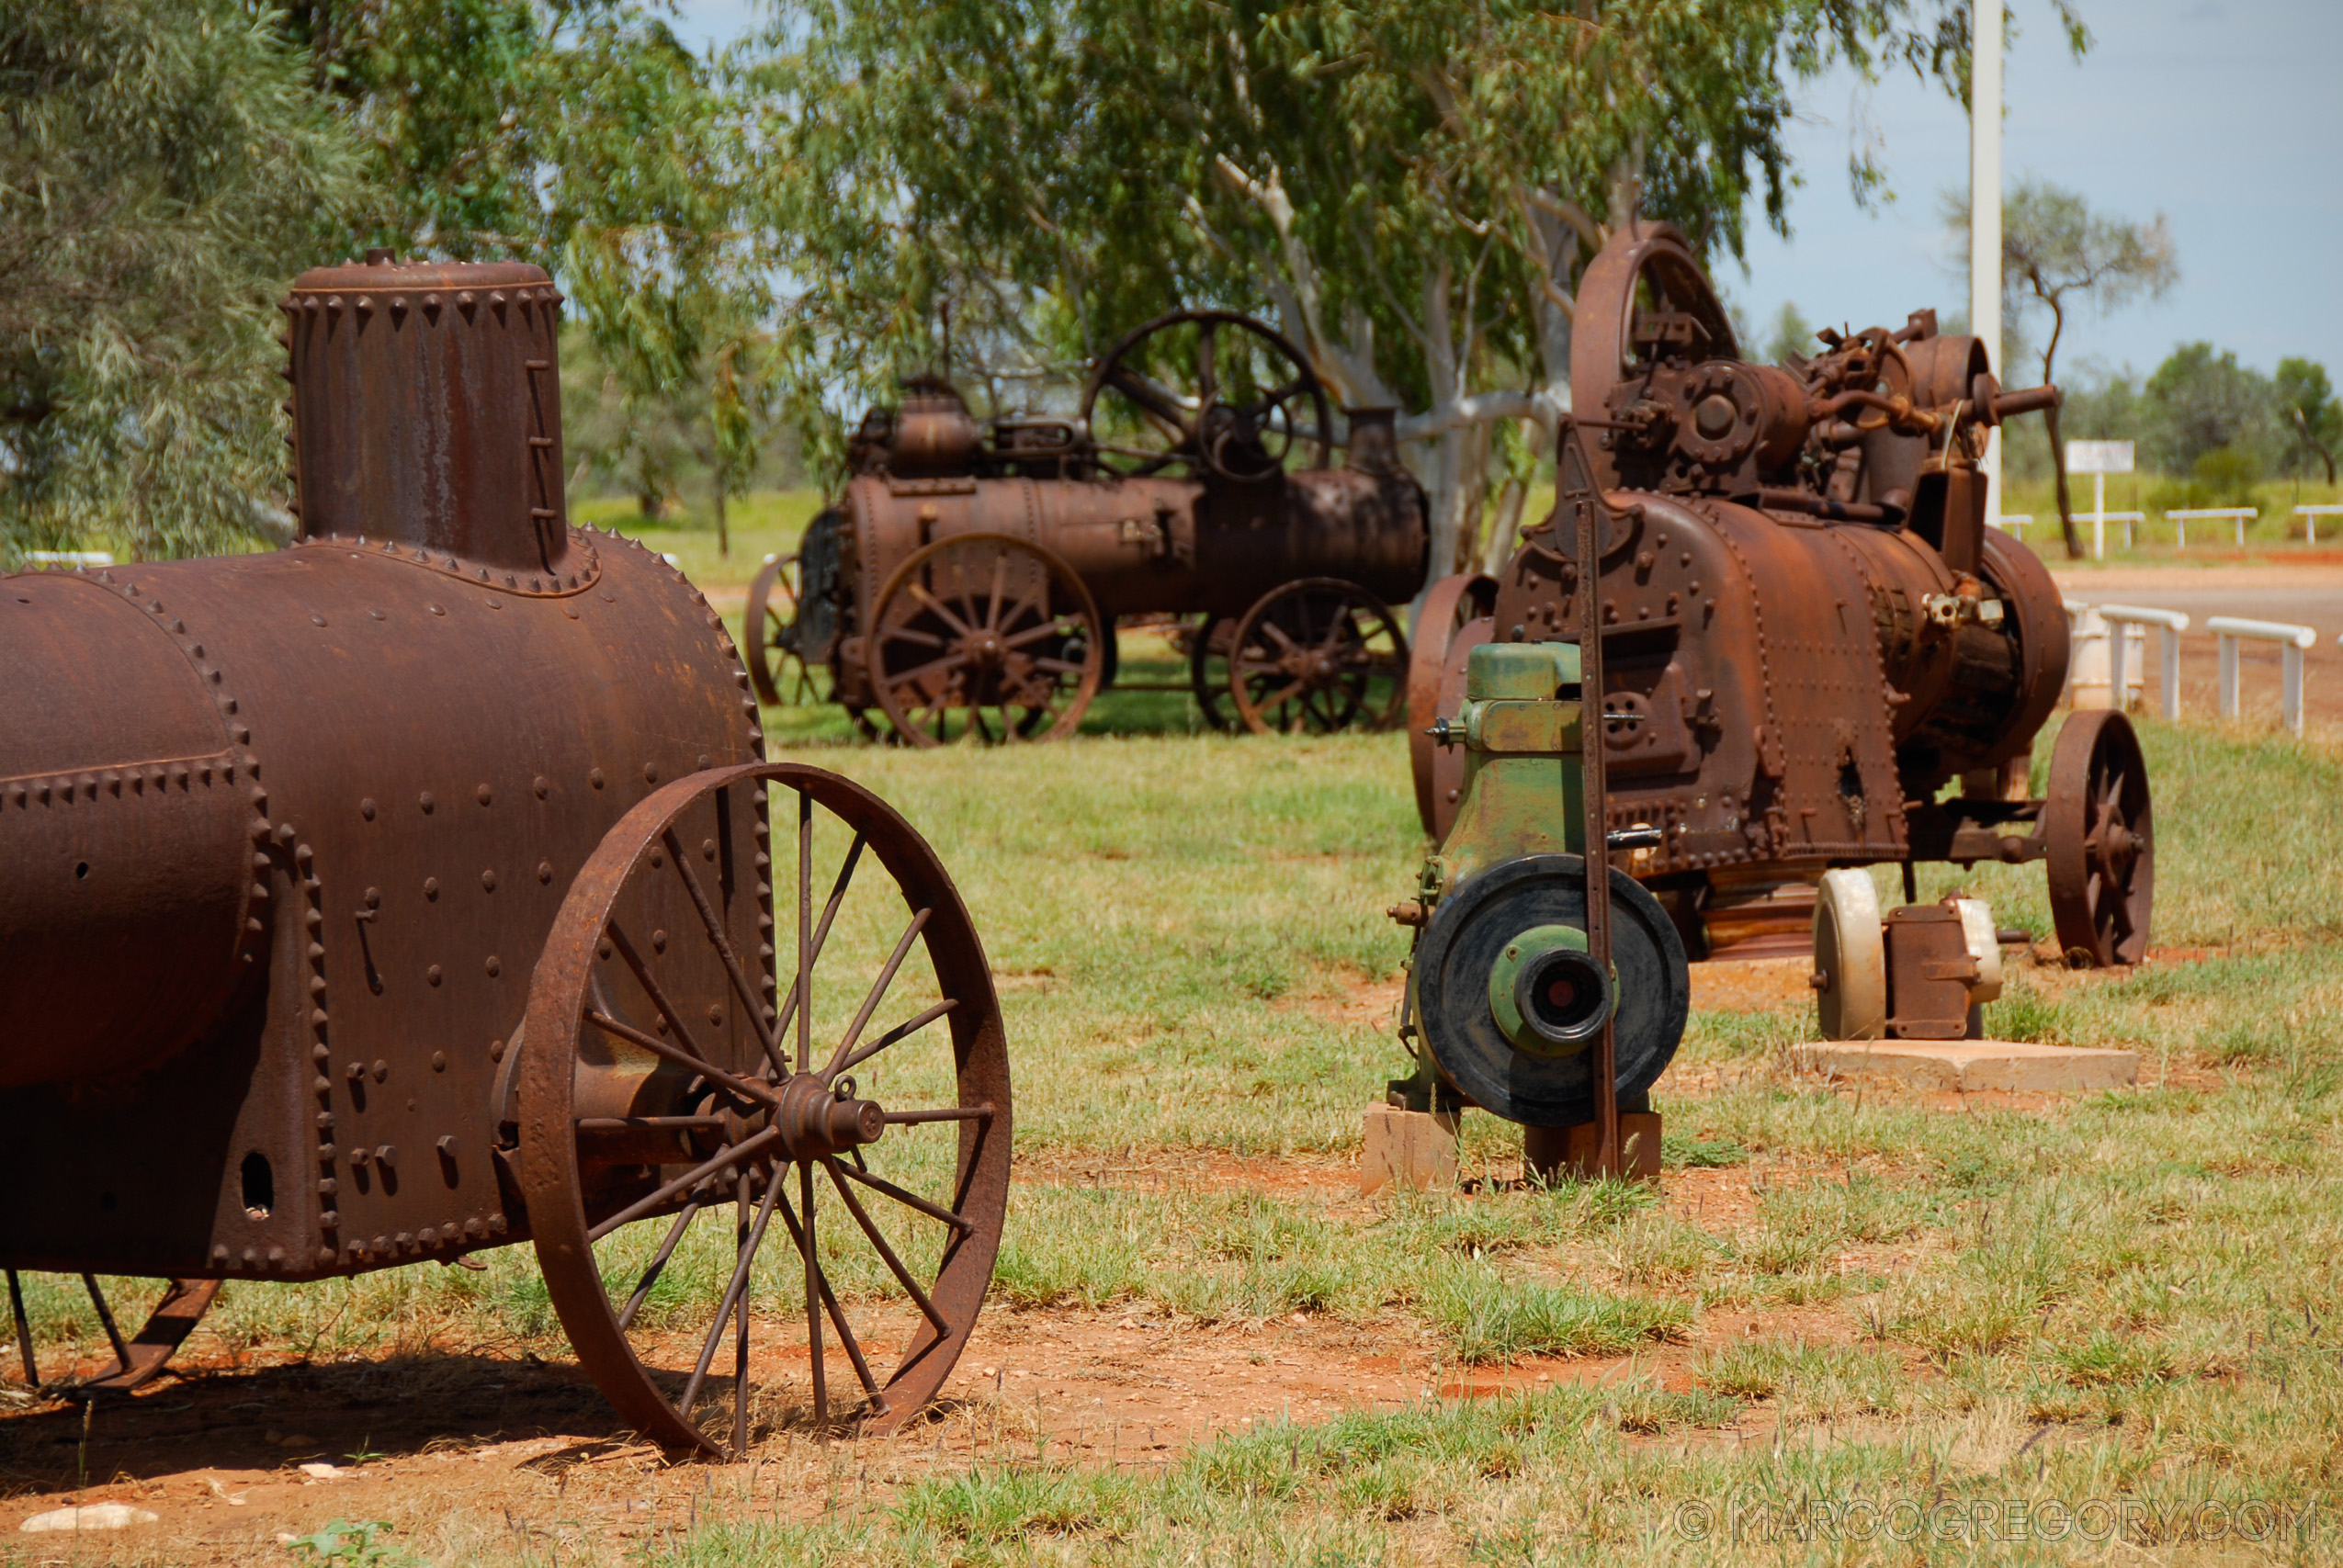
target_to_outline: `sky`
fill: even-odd
[[[2283,355],[2306,355],[2343,376],[2343,96],[2335,80],[2343,54],[2343,0],[2076,0],[2095,41],[2077,62],[2046,0],[2007,0],[2020,35],[2006,55],[2003,162],[2009,183],[2032,174],[2079,191],[2098,209],[2137,220],[2163,212],[2174,237],[2181,279],[2167,298],[2072,322],[2059,352],[2062,381],[2128,367],[2145,374],[2179,343],[2205,339],[2267,371]],[[1965,311],[1964,244],[1954,255],[1938,215],[1941,192],[1967,186],[1968,121],[1957,102],[1905,74],[1865,88],[1842,72],[1804,88],[1789,147],[1804,183],[1790,197],[1788,239],[1773,234],[1753,210],[1745,265],[1725,260],[1716,281],[1761,338],[1786,300],[1815,323],[1898,325],[1917,307]],[[752,24],[753,0],[678,0],[679,36],[698,46],[727,43]],[[1873,140],[1893,198],[1859,209],[1844,175],[1852,137]],[[2005,379],[2022,386],[2038,378],[2014,367]]]

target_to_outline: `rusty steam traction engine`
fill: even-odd
[[[2154,855],[2148,783],[2134,731],[2119,712],[2076,713],[2058,733],[2045,800],[2024,797],[2030,749],[2065,683],[2068,632],[2058,589],[2035,556],[1986,521],[1978,457],[1990,425],[2055,401],[2054,389],[2003,393],[1975,338],[1940,334],[1929,311],[1898,329],[1824,334],[1824,353],[1783,367],[1743,362],[1724,311],[1677,231],[1648,224],[1616,237],[1590,265],[1579,296],[1571,369],[1578,415],[1563,444],[1556,507],[1497,577],[1451,577],[1433,586],[1418,626],[1409,686],[1418,806],[1438,846],[1400,919],[1420,926],[1408,1006],[1419,1069],[1393,1096],[1417,1111],[1478,1103],[1535,1129],[1606,1124],[1608,1147],[1672,1054],[1684,1021],[1684,955],[1815,951],[1824,1032],[1833,1038],[1957,1037],[1980,1031],[1978,1005],[1998,993],[2001,934],[1975,900],[1914,903],[1910,868],[1919,861],[2044,863],[2058,944],[2074,961],[2135,963],[2147,945]],[[1577,858],[1599,833],[1613,859],[1609,965],[1590,958],[1600,883]],[[1881,914],[1866,865],[1903,865],[1908,907]],[[1579,726],[1582,651],[1590,712]]]
[[[875,795],[818,769],[767,761],[745,671],[707,601],[653,555],[565,523],[555,355],[558,294],[529,265],[402,265],[379,254],[305,274],[286,299],[303,539],[275,554],[0,578],[0,1239],[28,1379],[38,1378],[17,1269],[84,1272],[118,1361],[71,1392],[131,1387],[154,1374],[225,1280],[300,1281],[534,1243],[558,1314],[585,1367],[629,1426],[673,1448],[737,1451],[752,1432],[750,1293],[803,1292],[817,1422],[831,1416],[824,1350],[843,1351],[873,1424],[900,1422],[932,1396],[964,1346],[990,1278],[1008,1180],[1012,1104],[1001,1021],[980,943],[949,877],[922,838]],[[91,1275],[173,1280],[145,1330],[125,1343]],[[843,1300],[891,1277],[908,1302],[898,1310]]]
[[[1388,601],[1409,599],[1422,582],[1430,545],[1423,495],[1398,462],[1389,411],[1350,411],[1347,466],[1330,468],[1334,427],[1326,392],[1294,346],[1258,321],[1221,311],[1179,311],[1131,333],[1093,367],[1077,417],[976,421],[959,393],[937,377],[914,378],[900,409],[870,411],[853,445],[846,489],[809,526],[798,553],[769,562],[751,590],[744,635],[758,691],[768,702],[835,700],[875,735],[874,710],[907,742],[926,746],[972,731],[986,739],[1050,739],[1071,733],[1098,691],[1115,683],[1118,619],[1176,616],[1191,671],[1185,688],[1217,728],[1235,718],[1259,732],[1392,723],[1402,707],[1408,645]]]

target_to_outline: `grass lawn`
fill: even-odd
[[[2158,798],[2157,962],[2124,976],[2018,965],[1987,1025],[2003,1037],[2139,1049],[2142,1086],[2089,1096],[1934,1096],[1830,1087],[1788,1071],[1782,1050],[1812,1027],[1804,999],[1704,1008],[1656,1099],[1670,1128],[1660,1185],[1521,1188],[1518,1131],[1476,1112],[1466,1121],[1466,1191],[1364,1201],[1343,1189],[1364,1109],[1404,1066],[1385,1015],[1407,943],[1381,910],[1407,889],[1420,852],[1401,736],[1273,741],[1191,734],[1183,699],[1133,696],[1102,703],[1095,733],[1053,747],[922,753],[839,741],[843,728],[772,713],[776,742],[878,789],[933,840],[960,883],[1003,989],[1016,1081],[1019,1176],[986,1328],[1001,1349],[970,1350],[939,1423],[888,1448],[827,1448],[778,1429],[748,1468],[631,1471],[611,1496],[662,1496],[657,1529],[622,1529],[547,1483],[544,1530],[497,1529],[460,1502],[379,1504],[421,1560],[621,1563],[1479,1563],[1948,1560],[2336,1561],[2343,1543],[2343,749],[2247,733],[2142,723]],[[483,1348],[506,1360],[567,1356],[526,1248],[485,1254],[486,1273],[422,1267],[314,1287],[228,1285],[196,1354],[368,1365]],[[1405,1378],[1405,1398],[1358,1398],[1124,1450],[1008,1376],[1013,1359],[1047,1372],[1046,1337],[1122,1334],[1133,1386],[1194,1345],[1237,1348],[1251,1383]],[[1930,874],[1922,895],[1973,888],[2009,923],[2049,931],[2039,869]],[[60,1352],[101,1342],[67,1280],[31,1280],[35,1333]],[[779,1258],[753,1297],[776,1320],[799,1309]],[[1444,1399],[1511,1368],[1526,1369],[1519,1393]],[[2008,1539],[2020,1506],[2035,1523],[2069,1512],[2063,1536]],[[892,931],[877,925],[841,933],[875,967]],[[856,1292],[892,1291],[865,1267]]]

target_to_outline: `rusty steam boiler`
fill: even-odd
[[[1430,545],[1424,496],[1398,461],[1390,411],[1350,410],[1345,467],[1330,468],[1335,426],[1327,394],[1296,349],[1265,324],[1230,312],[1181,310],[1132,332],[1092,368],[1077,416],[977,422],[956,389],[938,377],[914,378],[900,408],[870,411],[852,445],[846,488],[810,525],[798,553],[770,562],[752,588],[744,633],[758,689],[767,701],[835,700],[874,735],[878,713],[906,742],[926,746],[972,732],[989,740],[1070,735],[1097,692],[1116,682],[1116,622],[1129,616],[1176,617],[1191,666],[1186,687],[1216,726],[1236,718],[1257,731],[1387,725],[1400,715],[1408,653],[1391,602],[1409,599],[1422,582]]]
[[[553,286],[531,265],[405,265],[374,254],[300,276],[286,299],[301,539],[273,553],[0,580],[0,1238],[27,1378],[38,1379],[17,1270],[83,1272],[115,1346],[117,1364],[69,1391],[132,1387],[154,1374],[224,1281],[286,1281],[349,1275],[530,1241],[578,1357],[629,1426],[675,1449],[736,1452],[776,1393],[753,1384],[751,1288],[803,1296],[818,1421],[832,1413],[824,1366],[852,1376],[863,1416],[882,1428],[919,1410],[951,1370],[987,1291],[1005,1200],[1012,1111],[1002,1025],[981,946],[950,878],[918,833],[877,798],[830,773],[767,761],[747,673],[707,602],[654,555],[565,521]],[[125,1341],[91,1275],[174,1280],[145,1330]],[[817,1235],[832,1262],[862,1251],[853,1301],[814,1260]],[[889,1277],[900,1304],[866,1304]]]
[[[1813,892],[1828,869],[1893,863],[1926,862],[2044,862],[2058,943],[2071,959],[2106,965],[2138,961],[2148,940],[2154,843],[2146,773],[2134,732],[2120,713],[2076,713],[2059,731],[2045,799],[2025,797],[2030,750],[2065,684],[2069,631],[2056,584],[2024,545],[1987,522],[1978,457],[1992,425],[2055,402],[2054,389],[2003,392],[1977,339],[1942,333],[1926,310],[1900,328],[1825,334],[1818,355],[1776,367],[1743,360],[1726,315],[1680,232],[1649,223],[1614,237],[1587,269],[1571,360],[1576,418],[1600,507],[1601,739],[1611,829],[1649,831],[1654,841],[1618,861],[1668,908],[1692,956],[1805,952],[1813,921],[1839,931],[1880,914],[1833,905],[1847,878]],[[1463,701],[1474,649],[1488,644],[1580,640],[1579,568],[1561,530],[1568,497],[1495,578],[1453,577],[1434,586],[1419,626],[1409,684],[1419,808],[1435,840],[1446,835],[1462,792],[1465,756],[1421,733]],[[1926,921],[1976,992],[1998,961],[1990,941],[1964,960],[1959,914],[1940,908]],[[1887,1026],[1867,1004],[1854,1029]]]

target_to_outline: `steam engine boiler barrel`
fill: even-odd
[[[237,703],[218,689],[216,658],[169,609],[82,574],[33,573],[0,579],[0,1089],[114,1073],[184,1046],[221,1010],[256,948],[250,920],[256,834],[267,829],[253,800],[259,787]]]
[[[603,829],[663,780],[756,758],[761,741],[742,671],[714,612],[665,562],[625,540],[573,534],[566,546],[579,585],[529,593],[402,546],[311,542],[260,555],[0,579],[0,1088],[86,1078],[156,1064],[233,1015],[244,987],[282,983],[271,958],[286,939],[320,947],[332,995],[270,997],[271,1013],[343,1020],[380,984],[390,1001],[446,1010],[477,988],[525,983],[535,950],[494,933],[541,930]],[[417,918],[438,933],[410,955],[402,931]],[[397,932],[365,928],[372,899]]]
[[[506,1015],[569,881],[611,822],[664,779],[761,755],[755,703],[721,622],[680,574],[635,545],[570,530],[561,513],[556,294],[542,270],[518,265],[403,266],[375,252],[365,264],[304,273],[286,298],[304,540],[278,552],[0,580],[0,1090],[149,1068],[199,1041],[269,1028],[300,1034],[302,1054],[353,1032],[404,1033]]]

